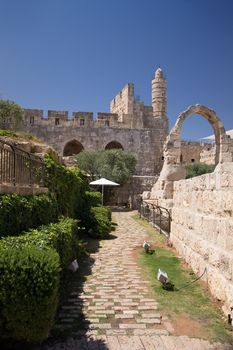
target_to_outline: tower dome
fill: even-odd
[[[164,78],[163,72],[161,68],[160,67],[156,70],[155,74],[155,78],[159,79],[160,78]]]

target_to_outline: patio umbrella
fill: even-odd
[[[104,190],[104,186],[118,186],[119,184],[104,178],[102,178],[97,180],[96,180],[89,183],[91,185],[101,185],[102,187],[102,204],[103,206]]]

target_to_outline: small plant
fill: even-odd
[[[215,166],[214,165],[210,165],[203,163],[195,163],[193,164],[188,165],[185,167],[186,171],[186,177],[187,179],[190,178],[201,175],[206,173],[210,173],[214,171]]]

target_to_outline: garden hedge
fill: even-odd
[[[22,231],[42,225],[57,221],[57,207],[56,203],[49,195],[45,194],[38,195],[32,196],[23,196],[16,194],[0,194],[0,238],[5,236],[12,235],[19,235]]]
[[[89,229],[88,231],[90,236],[94,238],[102,239],[107,238],[110,232],[114,229],[113,225],[111,221],[111,212],[110,208],[102,206],[98,206],[96,207],[92,207],[90,211],[91,215],[89,223]]]
[[[59,222],[54,224],[50,224],[46,226],[42,226],[38,229],[34,229],[23,235],[16,237],[5,237],[0,241],[0,245],[7,248],[12,247],[12,248],[19,247],[30,244],[37,247],[41,249],[45,249],[48,247],[55,249],[58,254],[60,258],[60,267],[64,269],[76,258],[80,256],[85,250],[85,246],[84,242],[80,240],[79,235],[81,229],[78,224],[78,220],[76,220],[69,218],[61,218]]]
[[[29,342],[39,342],[47,338],[50,330],[52,326],[56,310],[58,299],[59,271],[59,255],[51,248],[42,249],[31,244],[12,247],[0,244],[0,327],[1,334],[8,337]]]
[[[58,214],[74,218],[80,218],[81,212],[84,206],[85,196],[85,192],[89,187],[87,178],[81,170],[76,167],[67,168],[58,163],[48,156],[46,156],[44,160],[45,162],[45,183],[49,190],[50,195],[54,198],[57,204]]]
[[[79,238],[79,230],[78,221],[70,218],[63,218],[57,223],[35,229],[23,235],[15,237],[5,237],[0,241],[0,331],[5,337],[9,337],[30,342],[40,342],[47,338],[54,321],[58,299],[58,289],[60,274],[61,270],[65,271],[74,258],[78,258],[85,248],[84,244]]]

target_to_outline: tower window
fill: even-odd
[[[55,118],[55,125],[59,125],[60,123],[59,118]]]
[[[84,119],[80,119],[80,126],[84,126],[85,122],[85,120]]]
[[[105,126],[109,126],[109,120],[106,120],[105,122]]]
[[[30,124],[33,125],[34,125],[34,116],[30,116]]]

